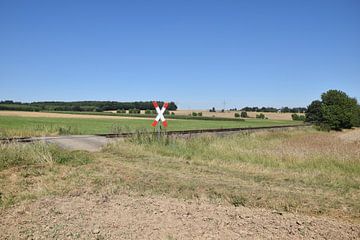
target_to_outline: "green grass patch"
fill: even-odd
[[[91,155],[85,152],[77,151],[68,151],[60,148],[55,145],[42,143],[20,144],[0,144],[0,171],[11,167],[18,166],[23,166],[43,164],[55,164],[53,163],[64,164],[75,166],[85,164],[91,162]]]

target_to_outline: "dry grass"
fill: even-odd
[[[313,130],[302,131],[262,132],[232,136],[223,138],[211,137],[206,137],[195,139],[166,140],[162,143],[136,139],[137,144],[131,143],[123,143],[109,147],[108,151],[112,152],[126,167],[126,175],[132,175],[125,181],[130,185],[141,191],[146,191],[169,194],[178,197],[204,197],[227,201],[235,205],[242,205],[275,209],[282,211],[300,212],[308,214],[323,214],[336,217],[356,219],[360,217],[360,142],[346,142],[341,139],[341,133],[324,133]]]
[[[262,207],[282,211],[297,212],[312,215],[322,215],[355,221],[360,220],[360,141],[343,141],[344,133],[324,133],[311,130],[302,130],[267,132],[260,132],[223,137],[205,137],[190,139],[164,139],[158,142],[153,139],[140,137],[129,141],[121,141],[108,146],[103,152],[93,155],[94,160],[84,165],[67,165],[56,163],[41,163],[15,166],[0,171],[0,185],[3,198],[8,204],[26,199],[31,199],[50,194],[78,194],[83,191],[110,194],[131,190],[144,194],[158,194],[180,198],[205,198],[218,203],[227,203],[235,206]],[[360,134],[358,129],[355,134]]]

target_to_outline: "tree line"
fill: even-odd
[[[30,111],[95,111],[102,112],[100,111],[121,110],[128,110],[133,109],[144,110],[153,109],[152,101],[142,101],[128,102],[106,101],[75,101],[71,102],[55,101],[34,102],[28,103],[16,102],[11,100],[7,100],[3,101],[0,101],[0,110],[7,110]],[[173,102],[169,102],[168,110],[177,110],[177,105]],[[159,106],[161,106],[165,103],[162,101],[158,101]]]

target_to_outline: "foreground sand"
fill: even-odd
[[[204,201],[186,201],[172,198],[143,196],[135,194],[123,193],[116,195],[95,195],[84,193],[74,193],[68,196],[62,197],[45,198],[31,203],[24,203],[0,213],[0,239],[360,239],[360,226],[334,219],[304,216],[261,209],[254,209],[214,204]]]

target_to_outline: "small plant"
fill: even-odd
[[[245,206],[246,201],[245,197],[237,195],[234,195],[230,197],[230,201],[232,204],[233,205],[236,207],[243,206]]]
[[[267,117],[262,113],[259,114],[258,115],[257,113],[256,118],[260,119],[264,119]]]
[[[240,116],[240,114],[239,113],[235,113],[234,116],[235,118],[239,118]]]
[[[117,110],[117,113],[126,114],[126,110],[124,109],[121,109]]]
[[[247,112],[246,111],[242,111],[241,113],[241,117],[244,118],[248,118]]]
[[[129,112],[129,114],[140,114],[141,111],[138,109],[130,109]]]
[[[170,115],[175,116],[175,113],[173,112],[170,113],[172,114]]]
[[[145,109],[145,114],[152,114],[152,111],[148,109],[146,111]]]
[[[195,117],[197,116],[197,113],[196,112],[192,112],[192,116]]]
[[[202,116],[202,112],[198,112],[198,114],[197,115],[201,117]]]
[[[305,121],[305,116],[303,115],[299,115],[295,113],[290,116],[292,116],[292,120],[297,121]]]

